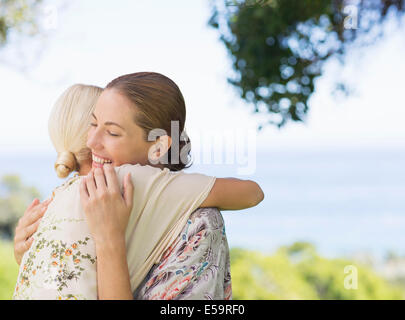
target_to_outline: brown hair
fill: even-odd
[[[172,144],[168,151],[167,158],[169,162],[162,165],[172,171],[178,171],[191,166],[190,160],[191,142],[184,130],[186,115],[185,101],[179,87],[169,78],[161,74],[153,72],[139,72],[121,76],[111,81],[106,87],[106,89],[115,89],[128,98],[136,107],[138,112],[134,120],[136,124],[142,128],[144,132],[144,139],[147,140],[150,131],[157,128],[165,130],[172,139]],[[171,121],[178,121],[179,134],[171,133]],[[179,152],[173,151],[173,146],[179,145]]]

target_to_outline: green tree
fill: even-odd
[[[0,47],[6,44],[10,36],[13,32],[16,34],[26,36],[32,36],[39,33],[39,21],[38,21],[40,14],[39,9],[42,2],[41,0],[0,0]]]
[[[14,235],[14,231],[19,218],[23,215],[25,210],[34,198],[39,198],[40,194],[36,188],[25,186],[17,175],[5,175],[0,182],[0,237],[8,239],[12,239]]]
[[[303,242],[298,242],[288,246],[281,247],[272,255],[267,255],[257,252],[235,248],[231,250],[231,267],[233,298],[237,300],[256,299],[277,299],[282,300],[291,299],[352,300],[359,300],[405,299],[405,290],[397,284],[392,284],[373,271],[370,266],[360,264],[344,259],[328,259],[318,255],[313,245]],[[357,288],[351,288],[345,287],[345,277],[350,275],[344,271],[347,266],[354,266],[357,271]]]
[[[354,1],[344,0],[211,0],[212,14],[208,24],[219,31],[220,37],[232,59],[235,76],[228,78],[228,82],[235,86],[244,100],[254,105],[256,113],[265,113],[268,118],[268,123],[280,128],[290,121],[304,121],[308,110],[308,99],[314,91],[314,79],[322,74],[322,67],[328,59],[337,58],[342,64],[346,53],[355,45],[365,46],[372,44],[383,35],[382,24],[392,11],[399,17],[405,12],[404,0],[362,0],[354,7]],[[336,89],[347,94],[348,89],[344,82],[336,82]]]

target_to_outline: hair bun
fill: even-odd
[[[67,177],[70,173],[76,169],[76,159],[73,153],[68,151],[64,151],[60,153],[59,152],[57,159],[55,163],[55,170],[59,178],[63,178]]]

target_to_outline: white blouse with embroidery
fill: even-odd
[[[34,240],[30,248],[24,255],[21,262],[13,299],[97,299],[96,255],[95,246],[88,227],[84,213],[81,207],[79,190],[81,177],[77,176],[55,189],[52,200],[34,236]],[[215,177],[192,173],[174,172],[149,166],[133,165],[124,165],[116,169],[121,189],[124,176],[130,171],[134,189],[134,202],[125,236],[126,240],[127,258],[132,290],[136,289],[154,264],[161,260],[162,256],[179,234],[191,213],[198,208],[208,195],[215,182]]]

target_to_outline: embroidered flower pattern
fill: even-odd
[[[87,245],[90,239],[88,236],[83,240],[75,241],[72,245],[62,241],[52,240],[48,240],[44,237],[41,237],[42,233],[38,233],[36,237],[39,239],[36,243],[34,249],[28,252],[29,255],[25,262],[21,272],[20,272],[15,291],[15,297],[20,289],[21,290],[25,287],[29,287],[31,283],[32,277],[36,275],[37,270],[41,269],[48,275],[44,282],[44,287],[55,288],[61,294],[57,297],[66,299],[75,298],[73,295],[62,295],[61,293],[64,287],[68,288],[68,282],[74,280],[78,280],[82,273],[85,269],[80,264],[82,260],[87,260],[94,264],[96,263],[96,257],[93,257],[89,254],[85,254],[81,252],[80,248]],[[43,259],[35,266],[36,253],[47,248],[51,250],[49,256],[49,262],[47,265]]]

